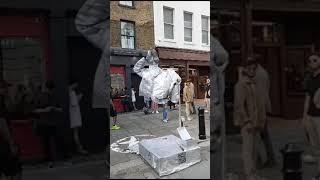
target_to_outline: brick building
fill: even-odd
[[[154,30],[152,1],[110,1],[110,29],[111,41],[110,45],[111,51],[110,63],[111,83],[112,88],[116,89],[129,88],[134,87],[137,92],[136,96],[137,100],[137,107],[138,109],[143,107],[143,97],[138,96],[139,92],[138,92],[141,79],[138,75],[133,72],[133,66],[139,59],[146,55],[147,50],[150,48],[154,48]],[[120,99],[114,99],[114,102],[118,108],[118,111],[122,111]]]

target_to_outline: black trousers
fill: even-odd
[[[68,135],[62,132],[63,127],[43,125],[39,125],[38,128],[38,132],[41,138],[47,161],[53,161],[58,159],[58,154],[61,154],[62,158],[65,159],[71,158],[71,146],[69,142],[67,140]]]

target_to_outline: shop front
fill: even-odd
[[[21,149],[21,156],[22,160],[37,159],[43,158],[43,152],[39,137],[35,134],[33,126],[33,121],[31,116],[29,110],[19,108],[19,103],[15,101],[14,97],[24,92],[18,92],[24,88],[35,88],[34,90],[39,89],[44,81],[50,78],[49,66],[50,66],[49,56],[48,27],[48,23],[46,13],[40,13],[29,15],[14,15],[10,16],[6,15],[0,16],[1,27],[0,30],[0,79],[4,80],[13,85],[9,87],[9,96],[15,105],[11,107],[9,119],[14,139]]]
[[[205,51],[200,51],[180,49],[158,47],[157,49],[159,54],[160,62],[160,66],[163,68],[175,68],[182,79],[182,89],[185,82],[189,79],[191,79],[194,85],[195,89],[195,95],[197,99],[203,99],[205,95],[205,84],[206,80],[210,75],[209,61],[210,57],[210,53]]]

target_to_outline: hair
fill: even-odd
[[[308,58],[312,56],[316,56],[320,58],[320,52],[318,51],[314,51],[308,54]]]

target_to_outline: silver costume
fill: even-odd
[[[180,77],[174,70],[170,69],[164,70],[158,67],[159,59],[156,50],[149,50],[146,57],[141,58],[135,65],[133,69],[135,73],[137,73],[142,79],[139,89],[139,95],[147,98],[151,97],[151,99],[159,104],[166,104],[169,99],[174,103],[178,103],[180,98],[179,88],[181,81]],[[147,68],[144,66],[150,66]]]

